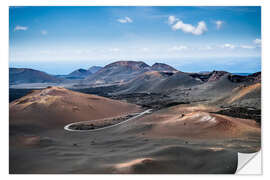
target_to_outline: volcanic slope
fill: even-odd
[[[52,76],[44,72],[32,69],[24,68],[9,68],[9,82],[10,84],[29,83],[58,83],[62,81],[63,81],[63,79]]]
[[[68,75],[68,76],[75,77],[85,77],[91,74],[93,74],[89,71],[84,69],[78,69],[74,71],[69,74]]]
[[[254,120],[243,119],[239,118],[235,118],[214,113],[220,109],[214,106],[200,105],[179,105],[181,106],[176,106],[166,109],[161,110],[153,114],[143,118],[142,121],[147,124],[152,124],[151,130],[147,132],[150,136],[157,137],[163,137],[161,138],[170,137],[181,138],[189,140],[190,139],[209,139],[207,140],[219,139],[240,138],[255,137],[260,138],[260,125]]]
[[[208,82],[194,88],[194,91],[190,94],[193,96],[210,97],[208,98],[212,100],[212,104],[222,106],[228,106],[233,105],[231,106],[246,107],[252,107],[257,109],[261,109],[261,78],[260,73],[255,73],[248,76],[243,76],[233,75],[229,73],[226,73],[217,80]]]
[[[169,95],[173,96],[178,93],[182,94],[182,91],[185,91],[191,94],[193,98],[204,99],[219,98],[225,95],[231,94],[233,89],[243,85],[253,84],[260,81],[260,73],[256,73],[246,77],[236,76],[224,71],[214,71],[210,73],[205,74],[187,73],[179,71],[173,71],[169,72],[163,71],[149,71],[144,73],[124,84],[118,89],[118,94],[122,93],[153,92],[171,94]]]
[[[259,83],[260,85],[260,73],[256,73],[247,77],[237,77],[227,72],[221,71],[214,71],[206,75],[200,76],[194,76],[194,74],[189,75],[191,76],[201,82],[201,83],[193,86],[188,89],[188,95],[186,98],[190,101],[204,101],[213,102],[217,105],[220,104],[220,105],[224,104],[224,99],[234,95],[239,90],[254,84]],[[181,91],[187,91],[185,87],[180,86],[173,89],[168,89],[168,94],[176,99],[180,99],[183,98]],[[253,96],[256,96],[257,100],[256,101],[260,100],[260,92],[259,87],[257,84],[256,87],[257,91],[253,93]],[[243,100],[248,96],[243,96]],[[249,94],[251,93],[246,93]]]
[[[123,82],[132,79],[138,75],[147,71],[149,71],[150,67],[150,66],[143,62],[139,61],[118,61],[107,65],[98,71],[94,74],[89,76],[86,78],[86,82],[89,82],[93,84],[97,84],[116,83]]]
[[[169,75],[170,76],[174,74],[173,73],[169,73],[154,71],[149,71],[140,75],[134,79],[125,84],[122,85],[118,90],[118,94],[124,93],[128,93],[137,92],[135,93],[142,92],[150,92],[155,90],[163,80],[167,79]]]
[[[202,82],[190,76],[186,73],[181,72],[177,71],[172,72],[154,71],[149,71],[144,73],[136,78],[121,86],[118,93],[128,93],[149,92],[166,92],[167,90],[171,90],[178,87],[190,87],[195,85],[202,84]]]
[[[176,69],[171,66],[168,65],[163,63],[156,63],[151,66],[151,70],[156,71],[178,71]]]
[[[38,132],[38,136],[23,137],[24,146],[18,146],[18,143],[10,145],[10,172],[13,173],[234,173],[237,167],[237,152],[254,152],[259,150],[260,146],[260,127],[255,121],[246,119],[232,118],[212,113],[218,110],[216,107],[201,105],[194,106],[190,105],[179,105],[154,112],[141,118],[124,123],[114,127],[99,131],[82,133],[78,132],[67,132],[62,129],[54,130],[50,129],[43,133]],[[37,157],[40,161],[36,161]]]
[[[241,85],[232,89],[231,94],[223,96],[215,101],[214,102],[213,104],[219,104],[224,106],[228,106],[247,107],[251,107],[257,109],[261,109],[261,83],[254,83],[256,84],[245,85]]]
[[[138,111],[139,107],[135,105],[94,95],[90,95],[76,92],[68,90],[63,88],[57,87],[49,87],[42,90],[36,90],[31,93],[25,96],[10,103],[9,107],[10,113],[10,126],[37,126],[43,128],[61,128],[68,123],[98,119],[124,115]]]
[[[156,71],[163,72],[176,72],[178,71],[174,68],[166,64],[162,63],[156,63],[151,66],[141,61],[118,61],[107,65],[99,70],[94,74],[87,77],[85,83],[96,84],[120,83],[127,82],[136,78],[142,74],[146,72]]]
[[[101,69],[103,68],[100,66],[93,66],[91,67],[87,70],[93,74],[100,70]]]

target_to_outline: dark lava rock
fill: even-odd
[[[214,113],[230,116],[238,118],[248,119],[252,119],[257,121],[256,122],[260,123],[261,121],[261,110],[259,109],[248,108],[240,107],[231,107],[224,109]]]
[[[233,82],[235,83],[246,82],[257,82],[261,81],[261,72],[259,72],[246,76],[236,75],[232,75],[232,74],[228,76],[228,79]]]

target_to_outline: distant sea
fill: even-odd
[[[236,75],[247,76],[253,73],[232,73],[230,74]]]

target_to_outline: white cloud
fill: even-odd
[[[220,29],[224,23],[224,22],[220,20],[216,20],[218,21],[215,21],[216,27],[218,29]]]
[[[244,49],[254,49],[255,47],[254,46],[244,45],[239,46]]]
[[[19,30],[26,31],[28,28],[29,27],[17,25],[14,29],[14,33],[16,31],[21,31]]]
[[[121,50],[118,48],[112,48],[110,49],[109,50],[109,51],[114,52],[119,52]]]
[[[123,23],[131,23],[134,21],[132,19],[128,17],[124,17],[124,18],[117,19],[118,22]]]
[[[197,27],[194,26],[190,24],[185,24],[183,21],[179,20],[173,16],[174,17],[170,16],[169,16],[168,20],[169,24],[170,22],[173,24],[170,24],[172,29],[176,31],[177,30],[181,30],[186,33],[191,33],[195,35],[200,35],[207,31],[207,27],[205,22],[204,21],[200,21],[197,26]],[[175,23],[175,24],[172,23],[176,22]]]
[[[177,21],[179,21],[177,20],[179,19],[174,16],[169,16],[168,19],[168,24],[172,25],[173,24]]]
[[[234,49],[235,47],[235,45],[227,43],[227,44],[222,45],[223,49],[224,48]]]
[[[252,42],[255,42],[253,43],[260,46],[261,44],[261,39],[257,39],[259,38],[256,39]]]
[[[175,46],[170,49],[172,51],[179,51],[186,50],[189,48],[187,46],[181,45],[179,46]]]
[[[41,30],[41,34],[43,35],[47,35],[49,33],[45,30]]]

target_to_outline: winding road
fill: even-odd
[[[151,113],[152,109],[147,109],[146,111],[142,112],[139,114],[133,117],[119,123],[113,125],[107,126],[101,128],[86,130],[78,130],[70,129],[69,127],[72,125],[85,122],[89,122],[88,121],[84,121],[72,123],[65,126],[64,129],[68,131],[77,132],[89,132],[98,131],[114,127],[120,125],[129,121],[137,118],[144,115],[144,114],[148,114]]]

